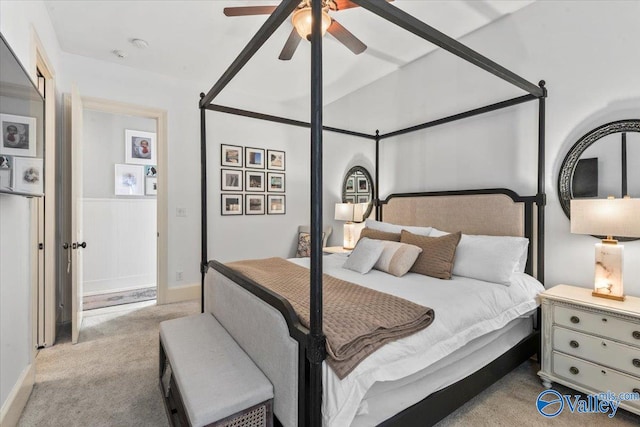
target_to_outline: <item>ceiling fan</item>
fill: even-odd
[[[321,0],[323,5],[322,18],[322,35],[328,32],[355,54],[360,54],[366,50],[367,46],[338,22],[329,15],[329,11],[335,12],[360,6],[348,0]],[[290,60],[302,39],[308,39],[311,33],[311,4],[312,0],[302,0],[296,9],[292,14],[292,22],[294,27],[289,36],[279,56],[279,60]],[[223,9],[226,16],[241,16],[270,14],[275,10],[277,6],[245,6],[243,7],[229,7]]]

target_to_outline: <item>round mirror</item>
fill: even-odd
[[[368,203],[368,206],[364,214],[363,218],[368,217],[371,212],[373,205],[373,181],[368,171],[363,166],[354,166],[346,173],[342,187],[342,203]]]
[[[619,198],[629,195],[634,198],[640,197],[640,119],[631,119],[608,123],[590,131],[579,139],[568,152],[561,166],[558,182],[558,192],[562,208],[570,219],[570,201],[574,198],[605,198],[612,196]]]

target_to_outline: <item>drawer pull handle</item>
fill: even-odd
[[[569,370],[571,374],[576,375],[579,373],[579,369],[575,367],[571,366]]]
[[[636,393],[640,394],[640,388],[635,388],[632,390],[635,394]]]
[[[602,322],[607,322],[608,320],[606,318],[602,318]]]
[[[640,331],[634,331],[632,334],[633,338],[638,339],[640,339]]]
[[[602,342],[602,346],[604,347],[608,347],[607,346],[606,342]]]
[[[571,341],[570,342],[570,346],[573,348],[577,348],[579,347],[579,343],[577,341],[573,340]]]
[[[639,367],[640,369],[640,359],[633,359],[633,364],[635,367]]]
[[[604,375],[606,375],[606,371],[605,370],[601,370],[601,373]]]
[[[571,316],[570,321],[575,324],[579,323],[580,321],[579,317],[575,316]]]

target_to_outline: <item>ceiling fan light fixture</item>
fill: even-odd
[[[312,31],[312,14],[311,7],[304,7],[295,11],[292,16],[292,22],[298,34],[304,39],[309,39]],[[326,9],[322,9],[322,14],[321,33],[323,37],[331,24],[331,18]]]

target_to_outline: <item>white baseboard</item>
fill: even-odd
[[[35,380],[35,362],[27,366],[24,370],[3,404],[0,410],[0,426],[12,427],[17,425],[19,419],[32,391]]]
[[[196,283],[177,287],[171,287],[166,290],[164,301],[158,301],[159,304],[165,304],[178,302],[197,299],[200,299],[201,291],[201,287],[200,283]]]

